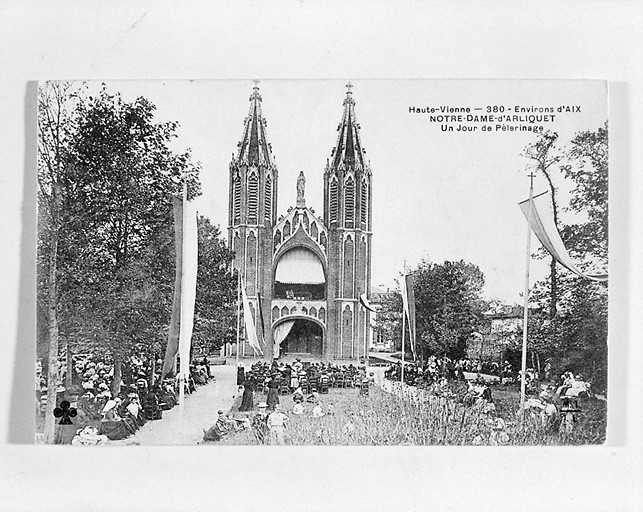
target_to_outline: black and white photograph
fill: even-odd
[[[643,409],[640,405],[643,317],[643,151],[643,4],[634,0],[431,1],[201,0],[57,1],[5,0],[0,9],[0,229],[2,366],[0,373],[0,508],[3,512],[114,510],[293,512],[303,511],[641,511]]]
[[[167,445],[340,445],[534,446],[601,445],[607,441],[608,391],[608,83],[600,80],[347,80],[41,81],[38,86],[38,160],[37,325],[34,405],[37,443],[82,446]]]

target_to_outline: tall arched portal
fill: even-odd
[[[274,357],[297,354],[309,357],[323,357],[324,331],[327,302],[326,278],[323,264],[318,255],[309,248],[300,245],[296,245],[280,256],[275,269],[274,282],[274,294],[272,304],[273,338]]]
[[[280,347],[282,356],[305,357],[321,358],[323,353],[323,329],[319,324],[311,320],[303,319],[295,319],[286,337],[282,342]]]

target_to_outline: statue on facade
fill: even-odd
[[[305,200],[304,196],[305,190],[305,184],[306,180],[303,171],[300,171],[300,174],[297,180],[297,206],[305,206]]]

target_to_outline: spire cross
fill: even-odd
[[[353,86],[351,82],[350,81],[346,84],[347,90],[347,94],[352,94],[352,90],[351,90]]]
[[[258,90],[259,88],[259,86],[260,80],[256,79],[254,80],[253,81],[254,85],[253,89]]]
[[[533,182],[535,175],[532,171],[528,176],[530,179],[530,188],[534,189],[533,188]]]

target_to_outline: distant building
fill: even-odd
[[[377,327],[377,313],[382,309],[384,300],[386,298],[394,293],[388,290],[384,290],[375,287],[371,287],[371,295],[370,302],[375,312],[370,315],[369,345],[373,351],[388,352],[393,352],[393,340],[386,337],[385,332]]]
[[[481,329],[482,332],[474,333],[467,344],[467,358],[497,361],[503,360],[506,349],[519,345],[522,335],[524,310],[522,306],[512,305],[504,305],[484,313],[485,326]]]

